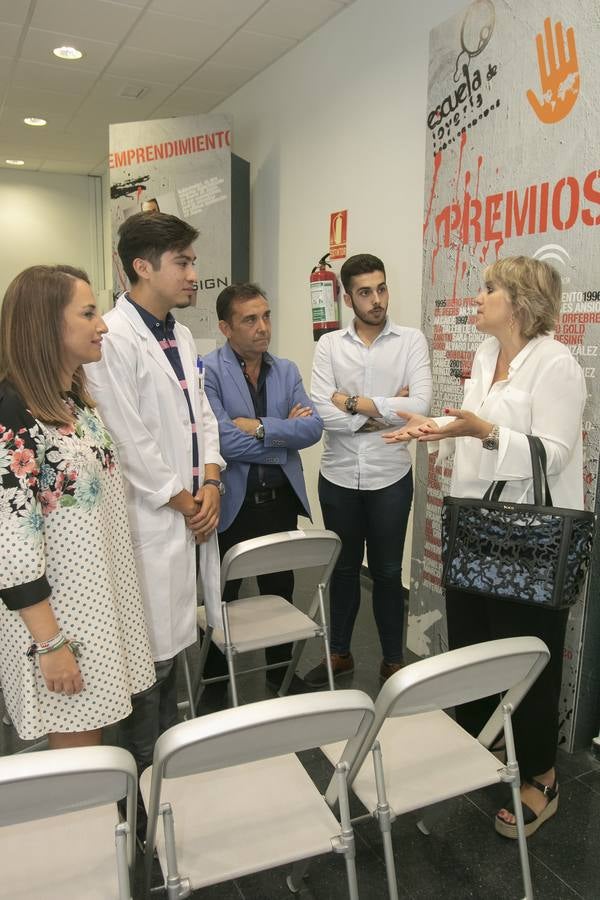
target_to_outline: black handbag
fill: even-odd
[[[534,492],[534,504],[501,501],[500,496],[506,481],[492,483],[481,500],[445,496],[442,511],[442,584],[446,588],[554,609],[570,606],[577,600],[590,563],[595,524],[594,512],[553,507],[546,472],[546,453],[541,439],[528,435],[531,455]],[[544,483],[544,501],[542,501],[542,479]]]

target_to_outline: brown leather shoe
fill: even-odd
[[[388,678],[404,667],[405,663],[387,663],[383,659],[380,666],[380,681],[382,685]]]
[[[344,674],[349,674],[354,671],[354,662],[351,652],[345,655],[341,655],[336,653],[331,653],[330,656],[333,674],[334,679]],[[319,664],[304,676],[304,683],[310,687],[319,687],[328,686],[328,676],[325,658],[323,658]]]

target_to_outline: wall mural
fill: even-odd
[[[518,2],[475,0],[464,11],[431,31],[428,101],[425,122],[427,145],[423,239],[423,327],[431,347],[434,382],[433,414],[439,415],[444,407],[459,407],[476,347],[483,338],[476,332],[473,300],[480,289],[485,265],[500,256],[524,254],[553,262],[563,278],[563,304],[557,339],[568,345],[585,372],[588,394],[584,426],[586,508],[595,509],[600,433],[600,368],[597,361],[600,342],[600,160],[597,111],[600,94],[600,65],[597,51],[600,27],[595,5],[566,0]],[[417,454],[411,594],[407,641],[410,650],[422,656],[447,650],[444,605],[440,583],[440,512],[443,496],[449,492],[451,468],[436,469],[422,445]],[[581,678],[581,646],[587,617],[584,597],[571,611],[566,648],[561,713],[561,743],[572,746],[576,686]]]

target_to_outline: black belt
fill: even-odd
[[[263,488],[247,493],[244,499],[244,504],[258,506],[273,502],[277,499],[286,488],[284,487],[275,487],[271,488]]]

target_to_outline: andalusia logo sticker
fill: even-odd
[[[536,37],[537,56],[542,96],[540,100],[534,90],[527,90],[527,98],[538,119],[545,124],[554,124],[565,118],[571,111],[579,95],[580,77],[574,31],[571,26],[564,32],[562,22],[556,22],[553,30],[550,17],[544,20],[544,34],[538,33]]]

